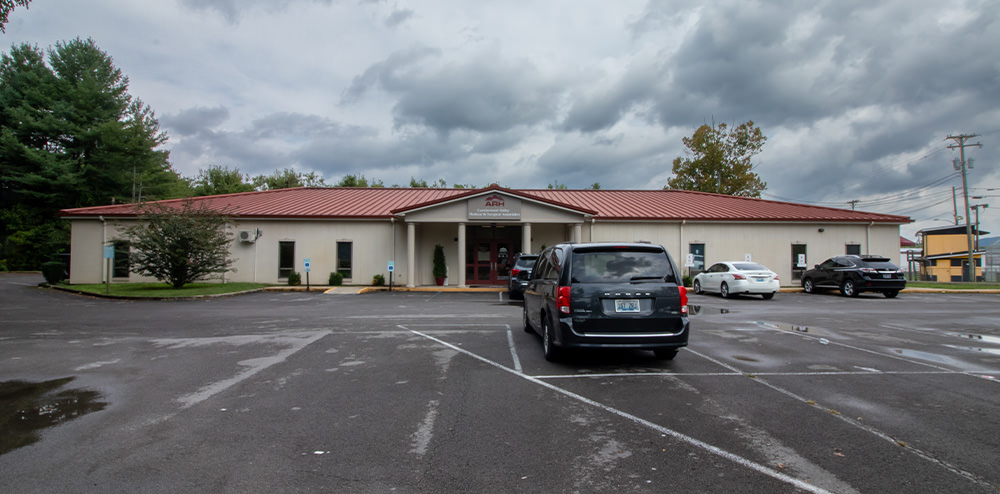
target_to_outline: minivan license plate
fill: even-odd
[[[621,313],[635,313],[640,311],[639,300],[633,299],[615,299],[615,311]]]

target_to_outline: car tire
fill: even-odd
[[[703,291],[701,285],[700,280],[695,280],[693,283],[693,289],[694,293],[699,294],[703,294]]]
[[[522,311],[523,321],[523,328],[526,333],[534,333],[534,330],[531,325],[529,319],[528,314],[526,306]]]
[[[542,321],[542,327],[543,353],[546,360],[553,363],[559,359],[560,349],[555,345],[554,338],[554,331],[551,324],[545,314],[543,314]]]
[[[720,286],[720,294],[722,298],[729,298],[730,296],[729,288],[727,283],[723,282]]]
[[[667,349],[657,349],[653,350],[654,355],[657,359],[664,360],[673,360],[676,356],[679,351],[675,348],[671,348]]]
[[[894,298],[899,294],[899,290],[890,290],[883,292],[883,294],[886,298]]]
[[[860,295],[855,284],[854,280],[846,279],[841,285],[840,292],[845,296],[852,297],[856,297]]]
[[[762,298],[765,300],[770,300],[774,298],[775,294],[775,293],[771,292],[773,293],[768,293],[762,294]]]
[[[815,287],[813,282],[810,278],[805,278],[802,282],[803,292],[810,294],[815,292]]]

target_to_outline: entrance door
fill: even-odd
[[[509,241],[501,239],[479,239],[469,243],[466,259],[467,261],[466,282],[470,284],[504,285],[508,282],[510,275],[511,245]]]

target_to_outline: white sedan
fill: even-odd
[[[779,276],[764,266],[753,262],[720,262],[714,264],[707,270],[695,276],[693,283],[694,292],[700,294],[706,292],[717,292],[724,298],[741,294],[759,294],[765,299],[771,299],[780,289]]]

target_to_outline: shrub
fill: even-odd
[[[377,274],[373,276],[372,285],[375,286],[384,286],[385,284],[385,279],[383,275],[381,274]]]
[[[288,277],[288,286],[296,286],[301,285],[301,277],[300,273],[296,272],[291,272]]]
[[[693,278],[689,275],[685,275],[683,278],[683,285],[686,287],[691,287],[692,285],[692,280]]]
[[[434,245],[432,272],[435,278],[443,278],[447,276],[447,269],[443,246],[441,245]]]
[[[341,286],[343,282],[343,275],[338,272],[331,272],[329,278],[328,284],[331,286]]]
[[[65,280],[65,270],[66,268],[64,264],[60,262],[53,261],[43,263],[41,266],[42,273],[47,283],[51,284],[55,284]]]

